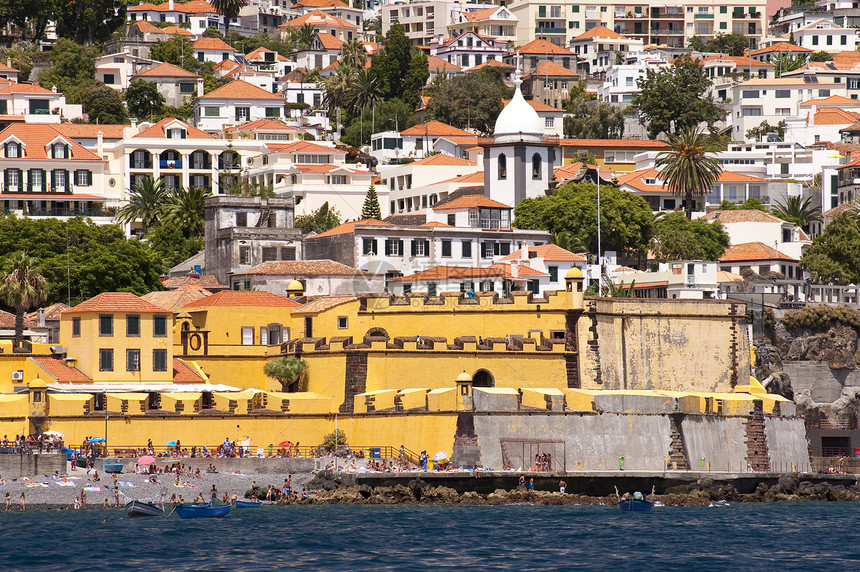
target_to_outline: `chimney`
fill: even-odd
[[[169,11],[173,11],[174,9],[174,0],[169,0],[168,3],[168,9]]]
[[[519,267],[519,262],[515,260],[512,260],[510,264],[510,273],[512,278],[518,278],[519,272],[518,265]]]
[[[37,312],[37,318],[38,322],[37,322],[39,327],[45,327],[45,313],[43,308],[39,308]]]
[[[131,127],[133,130],[136,129],[137,125],[137,119],[135,118],[131,118],[130,123],[131,123]]]
[[[524,262],[528,261],[529,257],[528,246],[526,241],[522,241],[521,243],[520,254],[520,259]]]
[[[103,133],[100,129],[97,133],[97,155],[102,158],[103,150]]]

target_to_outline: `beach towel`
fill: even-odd
[[[101,491],[101,487],[95,486],[87,486],[83,487],[85,491],[92,492],[99,492]]]

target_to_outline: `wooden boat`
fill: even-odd
[[[235,500],[235,508],[258,508],[262,506],[262,504],[260,501],[246,500]]]
[[[154,504],[135,500],[126,504],[125,507],[129,516],[164,516],[164,510]]]
[[[653,502],[647,500],[644,499],[626,498],[621,499],[618,504],[619,508],[623,511],[650,511],[653,505]]]
[[[175,510],[179,514],[180,518],[186,519],[193,518],[213,518],[222,517],[228,514],[231,510],[230,505],[214,506],[209,502],[204,504],[186,504],[178,505]]]

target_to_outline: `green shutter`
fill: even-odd
[[[51,193],[55,191],[56,183],[56,175],[55,177],[56,171],[52,169],[51,174],[51,181],[50,185],[51,189]]]
[[[43,169],[40,169],[41,173],[41,187],[39,190],[43,192],[45,191],[47,184],[47,171]]]
[[[404,243],[402,240],[398,240],[399,248],[399,255],[402,256],[403,256],[404,252]]]
[[[65,172],[66,190],[66,192],[72,193],[72,182],[70,178],[70,173],[67,169]]]
[[[424,240],[424,250],[425,256],[429,256],[430,251],[429,246],[429,240]]]
[[[8,188],[10,183],[9,170],[7,169],[5,170],[4,171],[4,191],[8,191]]]
[[[417,239],[413,239],[411,242],[411,252],[412,256],[416,256],[417,254]]]
[[[187,134],[186,130],[181,130],[180,129],[181,139],[185,139],[187,138]]]
[[[87,186],[92,186],[92,172],[88,170],[86,172],[86,182]]]
[[[32,182],[34,170],[36,169],[29,169],[28,171],[27,190],[28,192],[32,192],[33,188],[33,180]]]

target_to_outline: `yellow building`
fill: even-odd
[[[581,152],[587,152],[591,157],[588,163],[607,168],[617,172],[632,172],[636,167],[634,156],[642,152],[663,150],[668,146],[664,142],[653,140],[621,139],[560,139],[559,143],[564,165],[580,161]]]

